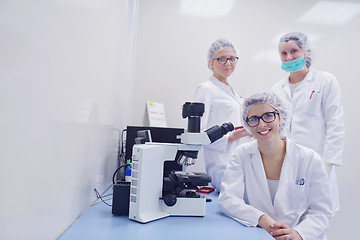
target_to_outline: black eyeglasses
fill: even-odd
[[[278,114],[278,111],[273,111],[275,112],[267,112],[263,114],[263,115],[259,117],[257,116],[253,116],[249,118],[246,118],[246,123],[247,123],[249,127],[256,127],[259,123],[260,119],[261,119],[266,123],[270,123],[276,120],[276,114]]]
[[[238,57],[232,57],[226,58],[228,57],[218,57],[220,58],[215,58],[215,60],[217,60],[219,64],[226,64],[227,60],[228,61],[232,64],[234,64],[238,61]]]

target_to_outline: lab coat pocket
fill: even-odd
[[[311,116],[312,115],[316,116],[318,113],[319,115],[318,110],[321,109],[321,96],[320,91],[315,90],[308,94],[309,96],[308,98],[306,94],[306,97],[303,103],[303,112],[306,114]]]
[[[294,210],[297,211],[301,210],[306,209],[307,205],[307,199],[306,186],[305,184],[301,185],[293,183],[288,183],[287,190],[288,188],[288,206],[290,210]]]

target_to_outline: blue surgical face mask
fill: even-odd
[[[285,62],[282,63],[281,68],[287,72],[294,72],[303,70],[306,65],[306,60],[305,62],[304,56],[303,56],[299,58],[291,61]]]

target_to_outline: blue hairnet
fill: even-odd
[[[212,69],[211,65],[217,52],[223,49],[224,48],[228,47],[232,49],[236,56],[236,50],[233,44],[228,40],[224,38],[220,38],[212,43],[209,49],[208,54],[208,66],[211,70]]]
[[[273,93],[265,92],[261,92],[263,93],[257,93],[245,99],[243,103],[242,114],[242,119],[243,125],[246,131],[250,133],[251,133],[250,128],[247,123],[246,120],[248,116],[249,109],[254,105],[261,103],[263,103],[267,104],[272,107],[277,111],[279,112],[280,124],[280,135],[283,135],[283,128],[284,130],[286,123],[287,125],[287,112],[286,107],[280,99]]]
[[[291,32],[284,35],[284,36],[280,38],[279,47],[279,51],[280,49],[280,44],[283,42],[287,42],[291,40],[296,42],[301,49],[306,53],[306,59],[305,57],[306,65],[309,69],[310,68],[312,60],[312,48],[307,36],[304,34],[300,32]]]

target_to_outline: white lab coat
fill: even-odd
[[[247,226],[258,226],[258,221],[260,216],[266,213],[276,221],[284,223],[298,232],[304,240],[319,240],[326,239],[326,232],[329,227],[329,222],[332,214],[331,207],[329,180],[325,168],[319,155],[311,149],[296,144],[289,139],[286,139],[286,152],[278,186],[273,205],[258,145],[256,141],[239,146],[235,151],[229,163],[224,176],[221,192],[218,199],[218,204],[221,211],[234,219]]]
[[[297,143],[305,146],[311,148],[321,155],[323,161],[330,167],[329,172],[329,176],[332,194],[332,198],[335,202],[334,207],[334,211],[339,210],[339,197],[335,169],[333,166],[338,166],[342,165],[342,156],[344,144],[344,135],[345,131],[341,92],[335,77],[328,73],[311,69],[304,79],[295,90],[292,97],[290,90],[290,84],[288,79],[284,79],[275,84],[272,89],[274,93],[280,97],[284,102],[289,104],[288,115],[290,122],[287,135]]]
[[[201,130],[203,131],[215,125],[221,126],[223,123],[230,122],[236,127],[241,126],[241,111],[243,99],[239,97],[232,87],[223,83],[212,75],[209,80],[199,85],[196,91],[194,101],[205,103],[205,111],[201,119]],[[232,152],[238,144],[251,141],[251,137],[246,137],[230,143],[228,141],[228,134],[212,144],[203,146],[203,150],[206,168],[207,173],[212,177],[212,185],[220,192],[221,181]]]

